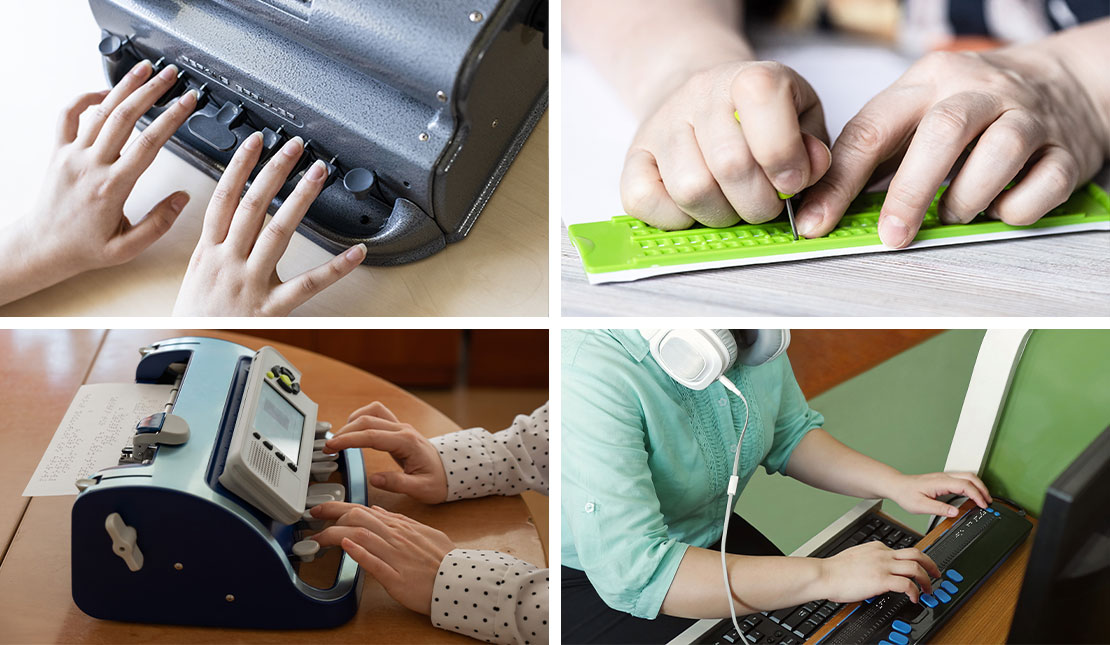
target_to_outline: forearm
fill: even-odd
[[[808,558],[765,556],[747,556],[727,554],[726,558],[732,595],[738,615],[793,606],[828,597],[823,585],[822,567],[819,560]],[[723,592],[723,579],[719,552],[695,547],[688,547],[660,610],[663,614],[691,618],[721,618],[729,615],[728,599]]]
[[[903,476],[898,470],[854,450],[843,444],[822,429],[816,429],[809,432],[795,448],[787,465],[786,474],[809,485],[828,491],[861,498],[873,498],[886,497],[896,488],[895,482]]]
[[[735,0],[690,0],[681,3],[665,0],[567,0],[563,6],[565,32],[570,43],[589,58],[641,119],[650,114],[663,99],[695,73],[726,62],[752,59],[754,55],[741,30],[741,4]]]

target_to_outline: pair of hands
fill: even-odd
[[[921,592],[932,593],[931,579],[939,578],[942,574],[933,560],[916,548],[892,549],[876,541],[849,548],[832,557],[817,561],[821,588],[827,591],[827,598],[837,602],[854,602],[890,591],[905,593],[915,603],[919,602]],[[936,499],[941,496],[952,494],[968,497],[983,509],[993,501],[983,482],[972,473],[934,473],[922,475],[901,475],[886,496],[908,512],[953,517],[957,515],[959,509]]]
[[[430,613],[436,575],[444,557],[456,547],[446,534],[407,517],[384,509],[340,502],[331,502],[314,507],[311,512],[315,518],[336,522],[311,537],[322,546],[339,546],[365,570],[378,580],[392,597],[409,609],[426,614]],[[432,504],[445,501],[448,491],[446,474],[436,448],[411,425],[401,423],[390,409],[380,402],[375,402],[353,412],[344,426],[325,444],[324,452],[333,453],[349,448],[369,448],[388,452],[403,470],[372,473],[370,483],[377,488],[408,495],[421,502]]]
[[[190,199],[186,192],[175,192],[158,204],[138,223],[129,222],[122,209],[134,186],[176,130],[180,128],[197,107],[197,94],[192,90],[176,100],[143,131],[127,149],[123,149],[139,119],[175,84],[177,69],[171,64],[152,77],[151,62],[141,61],[110,91],[85,94],[73,101],[61,115],[54,154],[34,214],[14,230],[25,266],[41,288],[89,270],[127,263],[167,232]],[[282,283],[275,267],[288,246],[295,229],[322,188],[326,174],[319,162],[309,169],[268,225],[264,223],[267,208],[304,151],[299,137],[292,140],[266,164],[242,199],[243,189],[262,152],[259,134],[243,142],[217,185],[205,217],[202,235],[188,266],[174,310],[175,315],[285,315],[357,267],[365,256],[365,246],[357,245],[323,265]]]
[[[776,192],[792,194],[808,188],[796,217],[799,233],[810,238],[827,235],[840,220],[852,199],[875,179],[894,173],[879,219],[879,234],[885,245],[900,248],[912,242],[940,185],[954,168],[958,171],[939,203],[939,217],[946,224],[970,222],[979,212],[1012,225],[1030,225],[1067,198],[1079,183],[1092,177],[1110,153],[1108,128],[1080,81],[1061,61],[1040,51],[1016,48],[983,54],[936,53],[925,56],[849,121],[830,150],[819,98],[807,81],[790,68],[774,62],[737,62],[720,65],[694,75],[643,122],[628,152],[621,182],[622,203],[628,213],[662,229],[682,229],[696,222],[713,227],[769,221],[784,208]]]

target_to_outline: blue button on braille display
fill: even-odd
[[[945,572],[945,576],[954,582],[959,583],[963,581],[964,577],[957,571],[953,569],[950,569]]]
[[[890,641],[896,645],[908,645],[909,639],[903,634],[896,632],[891,632],[887,637]]]
[[[934,591],[935,597],[944,603],[950,602],[952,598],[947,592],[942,589],[938,589]]]
[[[940,587],[944,590],[953,595],[957,593],[958,589],[953,583],[947,580],[941,581]]]
[[[888,641],[884,640],[880,640],[879,643],[879,645],[894,645]]]
[[[901,620],[894,620],[892,623],[892,629],[903,634],[909,634],[911,631],[911,626],[907,623]]]
[[[938,606],[938,602],[936,598],[931,594],[923,594],[920,599],[922,603],[931,608],[934,608]]]

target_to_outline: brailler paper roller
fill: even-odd
[[[240,142],[258,130],[264,134],[263,162],[293,136],[302,136],[307,152],[270,208],[276,210],[305,170],[318,158],[328,164],[328,184],[299,227],[304,235],[335,254],[360,241],[368,245],[367,264],[394,265],[424,258],[465,237],[547,105],[547,0],[313,0],[89,0],[102,33],[99,48],[109,80],[114,84],[142,58],[155,62],[155,72],[172,62],[180,71],[179,81],[139,123],[143,128],[176,97],[193,88],[201,92],[197,111],[170,141],[170,149],[214,178],[220,175]]]
[[[136,421],[135,435],[121,449],[120,462],[76,482],[80,491],[72,510],[72,594],[77,607],[93,617],[120,621],[284,629],[329,627],[347,622],[358,609],[362,575],[356,562],[342,552],[334,575],[323,581],[304,575],[303,565],[315,559],[320,546],[308,538],[320,524],[307,513],[312,506],[332,500],[367,504],[365,471],[360,450],[346,450],[333,457],[319,450],[329,425],[317,423],[317,406],[304,392],[299,371],[270,346],[256,352],[233,343],[207,338],[176,338],[145,348],[136,373],[136,382],[174,384],[165,406]]]

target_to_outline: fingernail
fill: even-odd
[[[881,216],[878,229],[880,238],[885,245],[894,248],[903,248],[909,241],[910,231],[907,225],[900,219],[894,216]]]
[[[148,69],[152,69],[152,63],[148,60],[144,59],[134,66],[130,73],[137,77],[144,76],[147,72]]]
[[[345,257],[347,260],[360,262],[365,256],[367,252],[367,248],[364,243],[360,243],[346,252]]]
[[[779,173],[774,178],[773,183],[777,191],[792,195],[797,193],[802,187],[802,175],[800,171],[794,169],[790,169]]]
[[[247,137],[244,141],[242,145],[243,148],[249,151],[253,151],[261,148],[262,136],[261,132],[256,131]]]
[[[170,64],[164,68],[159,72],[158,77],[163,80],[168,80],[176,76],[178,69],[175,64]]]
[[[948,516],[950,517],[954,517],[957,513],[957,509],[953,508],[949,508],[948,512]]]
[[[325,175],[325,166],[323,161],[317,160],[312,165],[306,174],[304,179],[311,181],[318,181],[323,179]]]
[[[190,195],[186,192],[180,192],[173,197],[170,202],[170,206],[175,212],[180,213],[190,200]]]
[[[287,142],[282,151],[285,156],[296,158],[301,155],[303,148],[303,139],[299,136],[297,136]]]
[[[319,511],[320,513],[321,507],[319,506],[315,506],[310,509],[310,514],[314,516],[318,516]]]
[[[377,487],[381,487],[384,482],[384,476],[379,474],[375,474],[370,477],[371,484]]]
[[[823,218],[822,214],[818,207],[810,205],[803,205],[795,217],[795,221],[799,234],[806,237],[809,237],[815,234],[816,230]]]
[[[199,100],[199,92],[195,89],[191,89],[182,96],[179,100],[180,103],[187,108],[191,108],[195,106]]]

